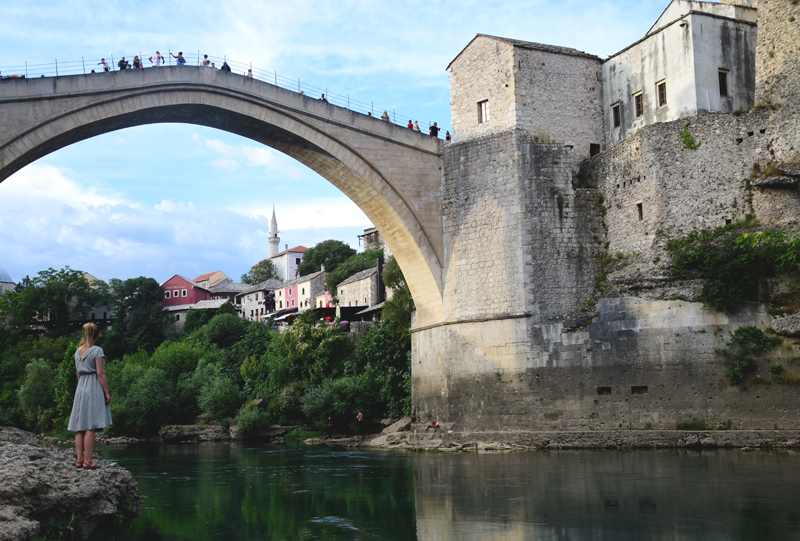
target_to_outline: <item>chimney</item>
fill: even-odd
[[[378,289],[377,296],[377,305],[385,301],[385,286],[382,279],[383,269],[383,264],[384,262],[382,257],[377,257],[377,281],[378,279],[377,288]]]

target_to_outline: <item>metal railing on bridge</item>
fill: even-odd
[[[364,114],[370,114],[380,121],[384,110],[388,113],[391,122],[405,128],[413,118],[397,113],[394,109],[376,106],[373,102],[366,102],[355,99],[348,94],[340,94],[332,91],[328,88],[310,84],[299,79],[285,77],[274,71],[265,70],[249,63],[244,63],[221,57],[208,55],[208,61],[215,63],[215,69],[219,69],[226,61],[232,72],[247,77],[250,69],[253,78],[318,99],[324,94],[328,102]],[[92,59],[81,58],[81,60],[68,61],[56,60],[52,63],[33,64],[26,62],[20,65],[0,65],[0,72],[3,78],[15,75],[28,78],[51,77],[85,74],[91,74],[93,69],[98,75],[103,73],[100,58]],[[139,57],[145,69],[153,67],[148,60],[151,55],[134,54],[124,56],[131,70],[134,56]],[[199,53],[184,56],[187,66],[200,66],[204,56]],[[113,71],[118,71],[117,62],[123,57],[110,55],[106,60]],[[167,66],[176,65],[176,61],[170,51],[163,55]],[[420,124],[420,129],[428,133],[431,123]]]

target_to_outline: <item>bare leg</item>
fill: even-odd
[[[85,432],[81,431],[76,432],[75,439],[75,443],[77,459],[77,463],[82,463],[84,460],[84,436]]]
[[[94,449],[96,430],[87,430],[85,433],[84,442],[83,440],[85,451],[84,464],[90,464],[94,461],[92,459],[93,447]]]

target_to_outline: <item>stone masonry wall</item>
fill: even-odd
[[[513,47],[508,43],[487,37],[478,36],[452,63],[448,69],[450,76],[451,102],[451,112],[454,141],[460,141],[466,138],[478,136],[513,128],[515,121]],[[477,103],[488,99],[489,121],[478,124]]]
[[[800,3],[794,3],[790,0],[762,0],[757,4],[759,12],[756,57],[756,106],[775,106],[771,119],[772,125],[780,136],[773,144],[778,161],[800,161]]]
[[[586,164],[583,171],[591,182],[596,182],[605,199],[608,252],[639,253],[654,258],[662,252],[664,239],[657,234],[660,230],[668,236],[683,236],[691,231],[722,226],[729,220],[735,221],[753,213],[764,226],[784,227],[800,231],[800,193],[796,190],[754,186],[751,182],[755,167],[762,169],[768,163],[779,163],[780,151],[776,148],[783,139],[783,134],[775,125],[773,111],[754,111],[738,115],[720,113],[695,117],[686,127],[700,146],[693,150],[684,147],[680,133],[687,121],[683,120],[646,127]],[[638,207],[641,203],[641,220]]]
[[[526,130],[533,136],[535,141],[561,143],[575,147],[572,156],[579,160],[589,157],[591,143],[604,147],[602,83],[597,79],[600,72],[600,59],[594,58],[554,53],[517,47],[514,50],[515,97],[516,103],[516,126]]]

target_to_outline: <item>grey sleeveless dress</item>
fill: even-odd
[[[97,346],[92,346],[81,357],[76,350],[75,357],[76,371],[81,374],[77,386],[67,430],[75,432],[98,429],[106,427],[112,424],[110,409],[105,403],[105,394],[97,375],[96,366],[96,360],[104,357],[103,349]]]

